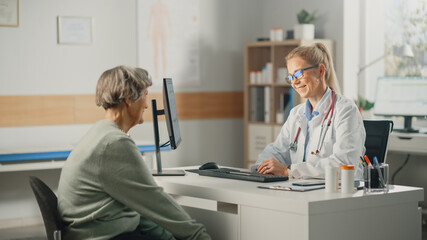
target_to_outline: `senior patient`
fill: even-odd
[[[176,239],[210,239],[204,226],[194,220],[167,194],[155,182],[149,170],[143,161],[140,153],[135,143],[127,133],[133,126],[143,123],[143,114],[147,106],[147,99],[148,88],[153,83],[147,71],[140,68],[118,66],[103,73],[98,81],[96,89],[96,104],[105,108],[105,119],[98,122],[87,132],[70,154],[61,173],[58,192],[58,206],[61,217],[66,226],[64,238],[80,240],[89,239]]]

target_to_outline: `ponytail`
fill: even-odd
[[[295,57],[300,57],[306,61],[313,65],[322,64],[325,66],[325,81],[326,85],[335,90],[339,95],[341,93],[339,84],[337,80],[332,58],[327,48],[324,44],[318,42],[311,46],[301,46],[294,49],[286,56],[286,62]]]

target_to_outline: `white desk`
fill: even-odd
[[[418,206],[418,202],[423,200],[423,188],[396,186],[392,187],[389,194],[373,195],[363,195],[363,191],[359,191],[353,194],[343,194],[339,193],[327,194],[323,189],[306,192],[294,192],[259,189],[257,185],[276,185],[281,183],[259,183],[202,176],[188,172],[185,177],[155,177],[156,181],[186,209],[192,217],[205,224],[213,239],[226,240],[233,240],[240,239],[244,240],[259,239],[337,240],[384,239],[421,239],[421,210]]]
[[[403,152],[410,153],[414,154],[427,155],[427,134],[413,133],[405,133],[393,132],[390,136],[388,146],[388,150],[394,152]]]

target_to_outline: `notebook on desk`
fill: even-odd
[[[191,169],[185,170],[190,172],[197,173],[202,176],[207,176],[232,179],[249,181],[260,182],[269,182],[284,181],[288,180],[288,177],[272,175],[261,174],[247,171],[238,170],[238,169],[225,168],[222,168],[218,169],[213,169],[205,170]]]

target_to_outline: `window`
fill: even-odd
[[[427,12],[425,0],[390,0],[384,5],[385,11],[384,44],[386,55],[384,62],[384,76],[427,76]]]
[[[427,15],[426,0],[361,0],[359,7],[359,24],[355,31],[359,31],[357,47],[359,47],[358,56],[358,69],[357,82],[358,94],[366,98],[371,101],[375,101],[375,94],[377,79],[384,76],[420,76],[427,77]]]

